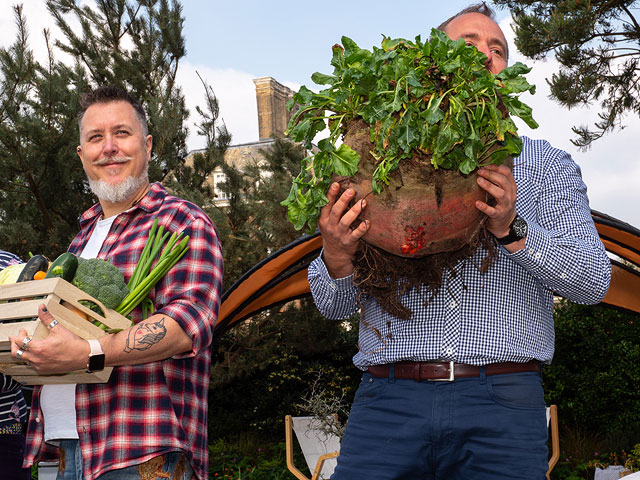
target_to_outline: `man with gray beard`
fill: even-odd
[[[42,305],[38,316],[51,330],[44,340],[26,340],[27,332],[23,329],[12,341],[12,354],[31,364],[41,374],[62,373],[85,368],[92,372],[108,366],[115,366],[107,384],[49,385],[34,388],[24,465],[28,467],[58,452],[60,460],[58,478],[111,480],[141,478],[206,479],[208,475],[207,405],[212,336],[220,302],[223,268],[222,252],[214,224],[199,207],[171,195],[158,183],[150,184],[147,173],[152,151],[152,142],[142,104],[119,87],[101,87],[83,97],[79,115],[80,143],[77,150],[91,188],[100,201],[80,217],[81,229],[69,247],[69,251],[84,258],[101,258],[109,261],[121,270],[128,282],[138,262],[154,219],[169,232],[183,232],[189,239],[189,251],[157,284],[149,296],[156,312],[144,319],[140,306],[130,313],[134,327],[87,342],[61,325]]]

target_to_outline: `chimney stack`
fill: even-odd
[[[274,136],[283,137],[285,133],[291,115],[286,108],[286,102],[295,94],[292,90],[281,84],[271,77],[263,77],[252,80],[256,87],[256,94],[258,115],[259,131],[259,139],[262,140],[268,139]]]

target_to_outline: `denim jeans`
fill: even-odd
[[[180,480],[191,480],[193,476],[193,471],[184,454],[179,452],[172,452],[161,455],[139,465],[109,471],[100,476],[97,480],[154,480],[159,477]],[[61,440],[60,447],[64,452],[64,457],[61,456],[61,461],[56,480],[84,480],[81,451],[78,440]],[[180,476],[175,476],[176,472]]]
[[[418,381],[394,378],[391,371],[389,378],[375,378],[365,372],[355,397],[337,464],[332,480],[418,480],[492,480],[499,479],[522,480],[544,480],[547,468],[547,429],[544,399],[540,375],[536,373],[525,373],[485,376],[457,379],[452,382]]]

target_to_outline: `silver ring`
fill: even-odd
[[[47,326],[50,330],[54,327],[59,323],[57,319],[55,319],[48,325]]]
[[[30,337],[26,336],[23,340],[21,349],[24,351],[28,351],[28,345],[31,340],[32,340]]]
[[[22,360],[22,356],[24,352],[23,350],[19,349],[16,352],[16,359],[21,361]]]

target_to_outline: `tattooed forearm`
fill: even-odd
[[[130,330],[124,350],[125,354],[137,349],[141,351],[148,349],[162,340],[166,335],[166,328],[164,325],[164,318],[162,318],[158,321],[139,324]]]

